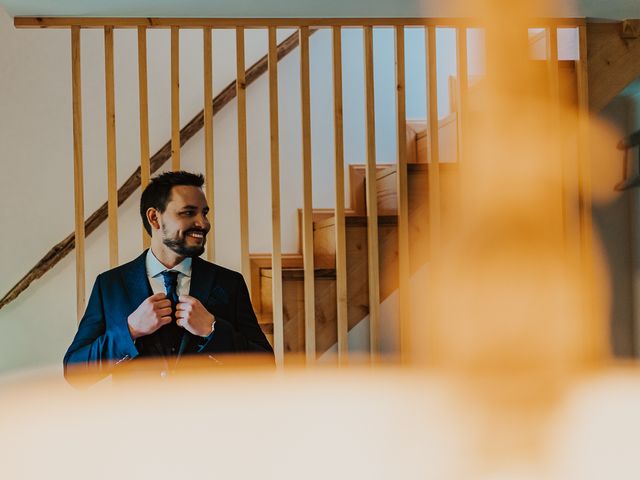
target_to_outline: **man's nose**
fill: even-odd
[[[210,224],[206,214],[200,214],[195,217],[195,225],[201,228],[203,228],[208,229]]]

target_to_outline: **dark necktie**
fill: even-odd
[[[178,302],[177,285],[178,271],[163,271],[162,274],[164,280],[164,284],[167,298],[171,300],[172,306],[172,316],[175,321],[175,312],[176,306]]]
[[[175,354],[177,346],[180,341],[180,338],[184,332],[180,327],[178,327],[175,320],[176,307],[178,303],[177,280],[179,271],[163,271],[162,274],[167,298],[171,301],[172,313],[172,322],[161,328],[163,335],[163,343],[167,354]]]

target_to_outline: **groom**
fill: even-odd
[[[183,355],[203,355],[215,360],[215,353],[258,352],[273,356],[273,351],[257,322],[242,275],[201,259],[210,225],[206,216],[209,209],[202,187],[204,180],[201,175],[180,171],[163,173],[152,180],[142,193],[140,211],[144,227],[151,236],[151,248],[132,261],[99,275],[94,285],[87,308],[74,339],[64,358],[65,378],[70,382],[81,381],[87,374],[98,378],[117,372],[137,359],[155,357],[163,361],[160,375],[164,376],[176,366]]]

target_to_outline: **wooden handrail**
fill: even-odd
[[[50,249],[37,263],[0,301],[0,309],[14,300],[36,280],[42,276],[75,249],[75,233],[72,232],[63,240]],[[139,166],[117,191],[118,207],[128,199],[141,185],[141,170]],[[199,111],[180,131],[180,146],[184,144],[203,128],[204,122],[204,111]],[[108,207],[106,201],[84,221],[85,236],[91,235],[107,218]],[[236,97],[236,80],[232,80],[213,100],[213,116],[217,113]],[[156,172],[171,156],[171,140],[169,140],[150,158],[150,167],[151,173]],[[247,70],[245,80],[247,85],[251,84],[267,71],[268,65],[268,56],[265,55]],[[296,48],[299,42],[297,32],[288,37],[278,45],[277,54],[279,61]]]
[[[411,17],[389,18],[374,17],[360,18],[353,17],[345,18],[165,18],[127,17],[47,17],[19,16],[14,18],[14,27],[19,28],[68,28],[72,26],[78,26],[82,28],[103,28],[106,24],[118,28],[136,28],[141,25],[150,28],[170,28],[176,26],[183,28],[233,28],[239,27],[250,28],[265,28],[270,26],[282,28],[317,27],[328,27],[339,26],[343,27],[384,26],[390,27],[398,25],[409,26],[456,27],[454,26],[481,27],[482,23],[473,18],[456,17],[442,18],[431,17],[427,18]],[[557,26],[578,27],[586,24],[585,18],[563,18],[537,17],[530,20],[531,25],[540,28],[550,26]]]

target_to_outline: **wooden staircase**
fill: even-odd
[[[365,318],[369,313],[367,245],[367,219],[365,203],[365,165],[350,165],[348,178],[351,194],[351,209],[345,211],[348,303],[348,325],[350,330]],[[316,209],[313,217],[314,243],[316,334],[316,350],[319,356],[337,343],[336,275],[335,264],[335,218],[333,209]],[[411,269],[415,271],[428,260],[428,236],[429,226],[428,203],[428,177],[426,124],[419,122],[409,122],[407,130],[409,213]],[[398,259],[396,177],[396,165],[378,165],[376,176],[378,208],[380,298],[382,302],[398,288]],[[304,353],[304,275],[302,253],[282,255],[284,325],[284,353]],[[252,293],[253,305],[262,328],[269,340],[273,342],[272,304],[271,289],[272,281],[271,254],[251,254]],[[444,198],[454,198],[457,185],[457,164],[445,157],[440,165],[441,190]],[[445,119],[440,122],[440,134],[455,138],[455,123],[455,117]],[[442,215],[445,229],[454,205],[444,204]],[[449,154],[455,156],[455,150]]]
[[[367,226],[364,165],[350,165],[348,177],[351,195],[351,209],[345,212],[347,261],[348,325],[350,330],[367,317],[369,311],[367,245]],[[316,351],[319,356],[337,343],[335,247],[335,222],[333,209],[317,209],[313,214],[315,282],[316,336]],[[427,122],[411,121],[407,123],[407,143],[410,246],[410,267],[413,274],[429,260],[429,177]],[[382,302],[398,289],[397,184],[396,165],[379,165],[376,172],[378,217],[380,298]],[[441,232],[445,241],[453,227],[459,205],[459,190],[457,154],[458,123],[455,111],[438,124],[440,150],[439,167],[441,202]],[[305,352],[304,331],[303,259],[300,253],[283,255],[284,353],[301,353]],[[271,289],[271,254],[252,254],[251,259],[253,304],[260,323],[268,338],[273,341]],[[558,65],[559,95],[562,104],[577,106],[576,64],[572,61],[559,61]],[[546,62],[536,62],[532,80],[544,88],[548,83]],[[475,103],[474,95],[469,94],[469,106],[471,113],[480,108]],[[453,97],[450,104],[456,109]],[[299,228],[303,224],[299,214]]]

